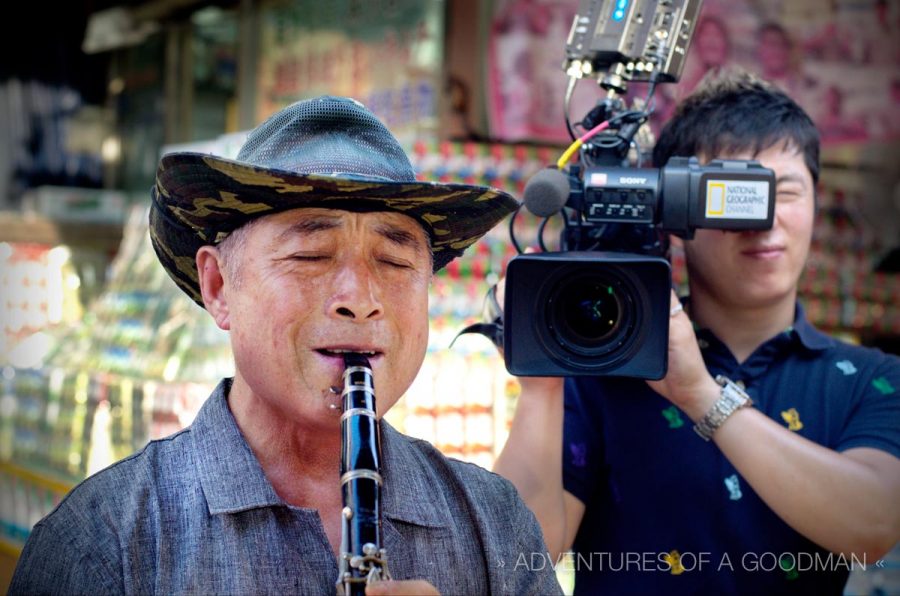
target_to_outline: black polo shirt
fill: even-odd
[[[768,508],[712,442],[704,442],[692,429],[692,421],[642,380],[594,377],[570,379],[566,382],[564,448],[564,487],[588,506],[575,542],[576,594],[761,594],[841,594],[850,570],[876,563],[830,554],[791,529]],[[794,325],[759,347],[745,362],[739,364],[724,344],[708,331],[698,330],[698,340],[709,371],[742,383],[760,411],[804,437],[839,452],[855,447],[874,447],[900,457],[900,359],[873,349],[850,345],[823,334],[808,323],[798,303]]]

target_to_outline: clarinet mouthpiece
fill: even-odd
[[[366,356],[360,353],[355,353],[349,352],[344,354],[345,367],[358,366],[362,366],[368,368],[372,368]]]

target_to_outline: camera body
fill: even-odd
[[[571,168],[568,176],[570,188],[564,206],[580,211],[581,221],[566,227],[565,250],[584,250],[589,243],[601,243],[610,236],[602,224],[623,224],[639,226],[659,226],[660,230],[690,240],[697,228],[733,230],[763,230],[771,228],[774,211],[774,174],[756,161],[716,159],[702,166],[696,158],[673,157],[663,169],[645,168],[605,167]],[[646,252],[647,248],[617,245],[616,249]],[[578,227],[586,228],[587,239],[576,235]],[[529,196],[526,192],[526,207],[530,208]]]
[[[504,357],[508,371],[519,376],[616,375],[659,380],[666,374],[671,280],[671,270],[666,257],[666,232],[690,239],[698,227],[728,230],[764,230],[772,227],[775,203],[775,174],[755,161],[714,160],[702,166],[696,158],[673,157],[664,168],[572,167],[567,174],[548,169],[525,194],[525,206],[544,215],[559,204],[567,221],[561,237],[562,252],[528,254],[515,257],[508,265],[504,309]]]

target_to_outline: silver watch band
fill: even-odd
[[[696,433],[706,441],[711,440],[713,434],[734,412],[743,407],[752,406],[753,402],[749,395],[738,385],[722,375],[717,375],[715,380],[722,388],[720,397],[700,421],[693,427]]]

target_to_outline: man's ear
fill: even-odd
[[[206,309],[211,315],[219,328],[226,330],[230,329],[229,311],[227,299],[224,289],[224,283],[219,252],[215,247],[206,245],[199,248],[196,257],[196,262],[202,298]]]

